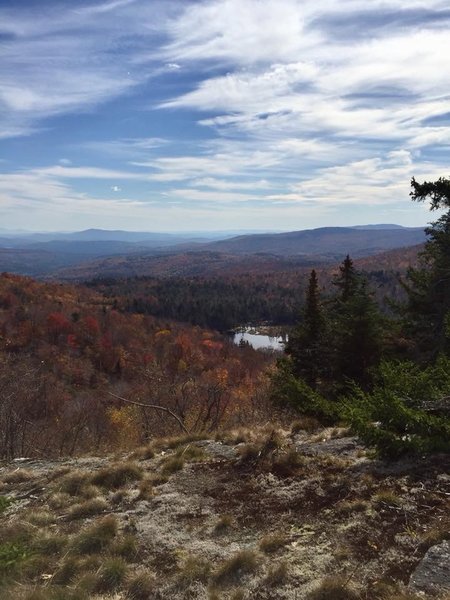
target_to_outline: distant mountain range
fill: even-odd
[[[45,233],[9,235],[0,235],[0,271],[9,271],[36,276],[51,275],[82,278],[103,275],[150,274],[156,268],[159,274],[164,274],[164,264],[175,275],[179,266],[184,275],[188,272],[204,271],[207,263],[214,269],[226,268],[227,264],[242,271],[246,261],[258,264],[258,270],[275,263],[279,269],[284,260],[288,268],[296,264],[308,265],[337,261],[349,254],[355,258],[374,255],[388,250],[421,244],[425,241],[424,228],[408,228],[392,224],[377,224],[351,227],[331,227],[280,233],[255,233],[231,236],[231,232],[205,232],[201,237],[151,232],[114,231],[94,229],[70,233]],[[260,260],[254,261],[254,255],[260,255]]]
[[[357,257],[367,256],[387,250],[419,244],[425,241],[425,234],[423,228],[413,228],[372,226],[368,228],[356,227],[357,228],[330,227],[276,234],[262,234],[247,236],[241,236],[208,244],[203,248],[235,254],[246,254],[265,253],[283,256],[302,256],[319,255],[333,260],[342,258],[347,254]]]

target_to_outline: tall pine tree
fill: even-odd
[[[291,333],[286,348],[286,352],[291,358],[293,375],[303,380],[315,390],[318,386],[321,380],[329,375],[328,340],[328,323],[322,306],[318,281],[316,271],[312,269],[306,294],[306,301],[298,323]]]
[[[419,268],[409,270],[405,287],[408,297],[404,310],[404,317],[407,334],[414,339],[419,359],[423,361],[431,361],[440,353],[450,354],[450,243],[450,179],[441,178],[434,182],[419,183],[413,178],[411,182],[412,187],[411,196],[413,200],[421,202],[430,200],[430,210],[444,210],[444,214],[426,229],[428,238],[421,256],[421,263]]]
[[[338,288],[339,292],[332,302],[333,353],[334,357],[334,377],[339,391],[340,386],[347,380],[352,380],[365,387],[371,382],[370,369],[379,362],[382,344],[382,319],[378,307],[369,290],[365,278],[355,269],[351,259],[348,255],[339,268],[339,272],[332,282]]]

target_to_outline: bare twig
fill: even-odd
[[[173,412],[169,409],[163,406],[144,403],[139,402],[128,399],[117,395],[113,393],[108,391],[107,393],[111,396],[124,402],[145,408],[149,408],[167,413],[175,419],[176,419],[182,430],[187,434],[189,434],[189,430],[185,426],[179,417]]]

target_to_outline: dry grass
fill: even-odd
[[[34,476],[32,472],[26,469],[19,468],[14,471],[10,472],[3,476],[3,482],[9,484],[16,484],[26,482],[32,479]]]
[[[93,498],[82,503],[73,505],[70,509],[66,517],[71,520],[83,519],[102,513],[109,507],[105,499],[100,497],[96,497],[98,498]]]
[[[222,534],[229,530],[233,525],[234,520],[232,516],[228,514],[223,514],[219,519],[214,528],[214,532],[217,534]]]
[[[307,596],[307,600],[359,600],[360,596],[355,591],[348,587],[346,580],[339,577],[328,577],[320,585]]]
[[[180,447],[180,446],[184,446],[193,442],[204,440],[209,438],[206,434],[198,434],[194,433],[178,436],[165,438],[161,438],[153,441],[152,445],[155,450],[176,449]]]
[[[73,550],[80,554],[94,554],[99,552],[110,546],[117,534],[118,526],[117,520],[114,516],[110,515],[98,520],[78,534],[73,541],[72,546]]]
[[[98,574],[98,578],[95,587],[96,591],[103,592],[109,592],[114,590],[123,584],[126,578],[128,570],[128,564],[120,557],[113,557],[105,560]]]
[[[287,580],[288,576],[288,566],[286,562],[282,562],[277,565],[269,569],[269,571],[265,578],[265,584],[269,586],[269,587],[273,587],[278,586],[282,584]]]
[[[135,536],[131,535],[123,535],[125,536],[116,539],[111,546],[110,549],[111,554],[119,556],[129,561],[133,561],[137,558],[139,551],[138,544]]]
[[[359,499],[349,501],[342,501],[336,506],[336,510],[338,514],[347,515],[354,513],[362,512],[366,511],[370,504],[367,501]]]
[[[63,509],[67,507],[72,504],[73,500],[72,496],[67,493],[63,492],[58,492],[51,494],[48,498],[48,504],[51,509],[58,510]]]
[[[62,477],[58,484],[58,491],[67,494],[71,496],[76,496],[81,495],[83,487],[89,484],[90,480],[90,474],[85,471],[77,470],[73,471]]]
[[[317,431],[323,427],[318,420],[313,417],[304,416],[304,417],[295,420],[292,424],[291,429],[291,433],[295,435],[303,431],[308,433],[312,433]]]
[[[128,577],[126,583],[127,597],[131,600],[149,600],[154,593],[156,584],[155,583],[155,578],[153,574],[147,570],[141,569]]]
[[[134,463],[129,462],[129,463],[118,464],[102,469],[94,475],[92,477],[91,482],[95,485],[97,485],[107,489],[117,489],[128,483],[142,479],[143,475],[142,469]]]
[[[275,553],[286,545],[287,541],[287,537],[282,534],[272,534],[264,537],[260,540],[259,547],[261,551],[267,554]]]
[[[155,457],[155,450],[152,444],[149,445],[145,446],[143,446],[134,451],[131,456],[136,459],[141,460],[149,460]]]
[[[153,495],[153,483],[151,479],[143,479],[139,484],[139,493],[137,499],[140,500],[146,500],[150,499]]]
[[[393,506],[397,507],[402,505],[402,500],[394,491],[387,489],[380,489],[372,498],[373,503],[377,506],[384,505]]]
[[[61,552],[63,548],[67,545],[68,539],[67,535],[56,533],[44,532],[37,537],[34,541],[33,546],[33,551],[37,552],[37,553],[50,556],[52,555],[56,555]]]
[[[212,569],[211,563],[205,559],[197,557],[190,557],[184,562],[179,575],[179,580],[184,584],[189,584],[198,581],[203,583],[207,582],[211,575]]]
[[[243,550],[233,556],[222,564],[214,575],[214,581],[217,586],[226,586],[237,582],[245,575],[255,572],[258,568],[258,560],[257,555],[254,551],[248,550]]]
[[[177,456],[187,461],[194,462],[200,462],[208,458],[203,449],[197,446],[192,444],[187,444],[189,445],[183,446],[178,448],[176,455]]]
[[[289,451],[276,457],[272,464],[272,472],[281,477],[288,477],[299,474],[307,462],[306,458],[294,449],[290,449]]]
[[[161,473],[164,475],[170,475],[174,473],[183,469],[185,462],[182,456],[171,456],[166,459],[162,464]]]
[[[55,523],[56,515],[45,510],[33,510],[24,515],[24,520],[27,522],[39,527],[44,527]]]

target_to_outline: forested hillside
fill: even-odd
[[[265,385],[260,374],[271,358],[248,347],[240,349],[213,332],[173,322],[136,314],[123,314],[113,308],[112,302],[85,288],[42,283],[15,275],[3,274],[0,279],[0,456],[4,458],[34,454],[64,454],[136,443],[156,434],[180,430],[180,423],[166,412],[146,409],[117,399],[111,393],[136,401],[154,404],[173,410],[184,427],[193,430],[211,430],[264,409],[260,396]]]

